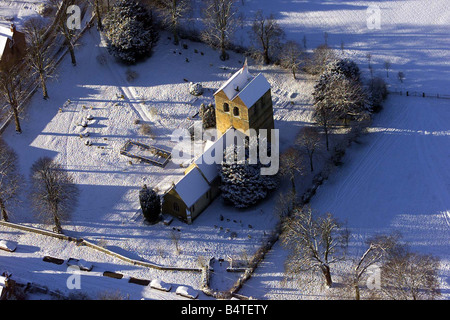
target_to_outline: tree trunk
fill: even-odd
[[[74,52],[74,48],[71,42],[69,40],[68,43],[68,47],[71,58],[71,61],[74,66],[76,66],[77,62],[76,61],[75,53]]]
[[[268,48],[266,48],[268,47],[264,48],[264,64],[266,64],[266,65],[270,63],[269,55],[268,52]]]
[[[62,227],[59,219],[56,214],[55,216],[54,214],[54,225],[55,223],[54,231],[59,234],[62,234]]]
[[[326,141],[326,148],[328,152],[329,150],[329,144],[328,131],[328,127],[326,123],[324,126],[324,130]]]
[[[315,171],[314,170],[313,165],[313,155],[312,151],[309,155],[310,167],[311,172]]]
[[[225,40],[226,38],[225,33],[223,30],[221,33],[220,47],[221,51],[220,59],[223,61],[228,60],[228,54],[226,52]]]
[[[360,300],[360,290],[358,284],[359,283],[355,283],[354,285],[355,293],[355,300]]]
[[[173,25],[172,31],[174,39],[174,45],[178,45],[179,43],[178,35],[177,32],[177,28],[174,26]]]
[[[326,283],[327,286],[330,287],[332,286],[332,280],[329,266],[326,264],[322,264],[320,267],[325,279]]]
[[[7,222],[9,221],[9,217],[7,212],[6,209],[6,208],[2,199],[0,199],[0,205],[1,213],[3,220]]]
[[[44,99],[48,99],[49,98],[47,89],[44,75],[42,74],[40,74],[41,88],[42,86],[43,93],[43,97]]]
[[[21,127],[20,124],[19,115],[17,106],[10,106],[12,107],[15,123],[16,132],[21,133],[22,133]]]
[[[103,29],[102,23],[101,21],[100,6],[98,0],[96,0],[95,4],[95,8],[97,19],[97,26],[98,30],[102,31]]]

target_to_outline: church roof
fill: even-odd
[[[8,41],[8,39],[11,40],[13,39],[13,33],[10,28],[0,26],[0,59],[1,59]]]
[[[271,88],[269,83],[262,73],[260,73],[256,76],[254,76],[249,72],[248,67],[246,62],[243,67],[239,70],[229,79],[216,91],[214,95],[222,91],[224,92],[228,99],[232,101],[238,97],[242,100],[245,105],[249,108],[258,100]]]
[[[196,203],[198,199],[206,193],[210,188],[208,183],[197,168],[193,168],[176,184],[174,188],[185,204],[189,208]]]

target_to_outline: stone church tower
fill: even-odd
[[[246,133],[248,129],[255,129],[258,133],[260,129],[274,129],[273,110],[270,85],[261,72],[256,76],[250,75],[246,61],[243,67],[238,71],[214,93],[216,109],[216,128],[222,135],[231,127]]]

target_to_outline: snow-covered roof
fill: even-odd
[[[247,84],[247,85],[244,89],[240,91],[238,95],[247,107],[250,107],[254,105],[271,87],[269,83],[262,73],[260,73],[254,78],[253,78],[251,82]]]
[[[213,160],[218,156],[215,152],[220,151],[226,151],[227,147],[235,143],[233,139],[227,138],[229,135],[228,133],[232,130],[234,130],[234,134],[238,136],[243,140],[246,136],[240,131],[230,127],[228,130],[215,141],[211,142],[207,142],[207,145],[202,155],[197,158],[194,162],[197,167],[201,172],[209,183],[212,183],[219,175],[219,170],[218,166],[221,163],[222,159],[218,159],[214,163]],[[221,155],[223,156],[223,152]]]
[[[268,91],[271,87],[267,80],[261,72],[255,77],[249,72],[248,67],[246,62],[243,67],[239,70],[216,91],[215,94],[221,91],[223,91],[229,100],[233,100],[237,97],[240,97],[241,99],[247,107],[251,107],[264,93]]]
[[[6,46],[8,39],[12,40],[13,38],[13,33],[9,27],[0,26],[0,60],[2,56]]]
[[[191,170],[176,184],[174,188],[188,208],[190,207],[202,196],[211,188],[208,183],[202,175],[198,168],[195,167]]]

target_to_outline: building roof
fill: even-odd
[[[248,69],[247,63],[245,63],[243,67],[240,69],[217,90],[214,95],[222,91],[224,92],[228,99],[232,101],[238,97],[243,101],[245,105],[249,108],[271,88],[270,84],[268,82],[262,73],[259,73],[256,77],[251,74]]]
[[[13,39],[13,33],[9,27],[0,26],[0,59],[1,59],[8,41],[8,39],[11,40]]]
[[[210,187],[208,183],[205,179],[201,173],[198,168],[193,168],[174,186],[174,190],[176,191],[188,208],[192,206],[199,198],[209,191]]]
[[[242,139],[246,137],[242,132],[231,127],[215,141],[212,142],[208,141],[203,153],[194,162],[196,166],[200,171],[208,182],[210,185],[219,175],[219,170],[218,165],[220,165],[223,159],[223,155],[226,149],[231,145],[235,144],[234,139],[230,139],[236,135]],[[215,154],[218,150],[222,151],[220,155]],[[218,155],[222,158],[217,159]],[[232,129],[235,132],[231,132]]]

